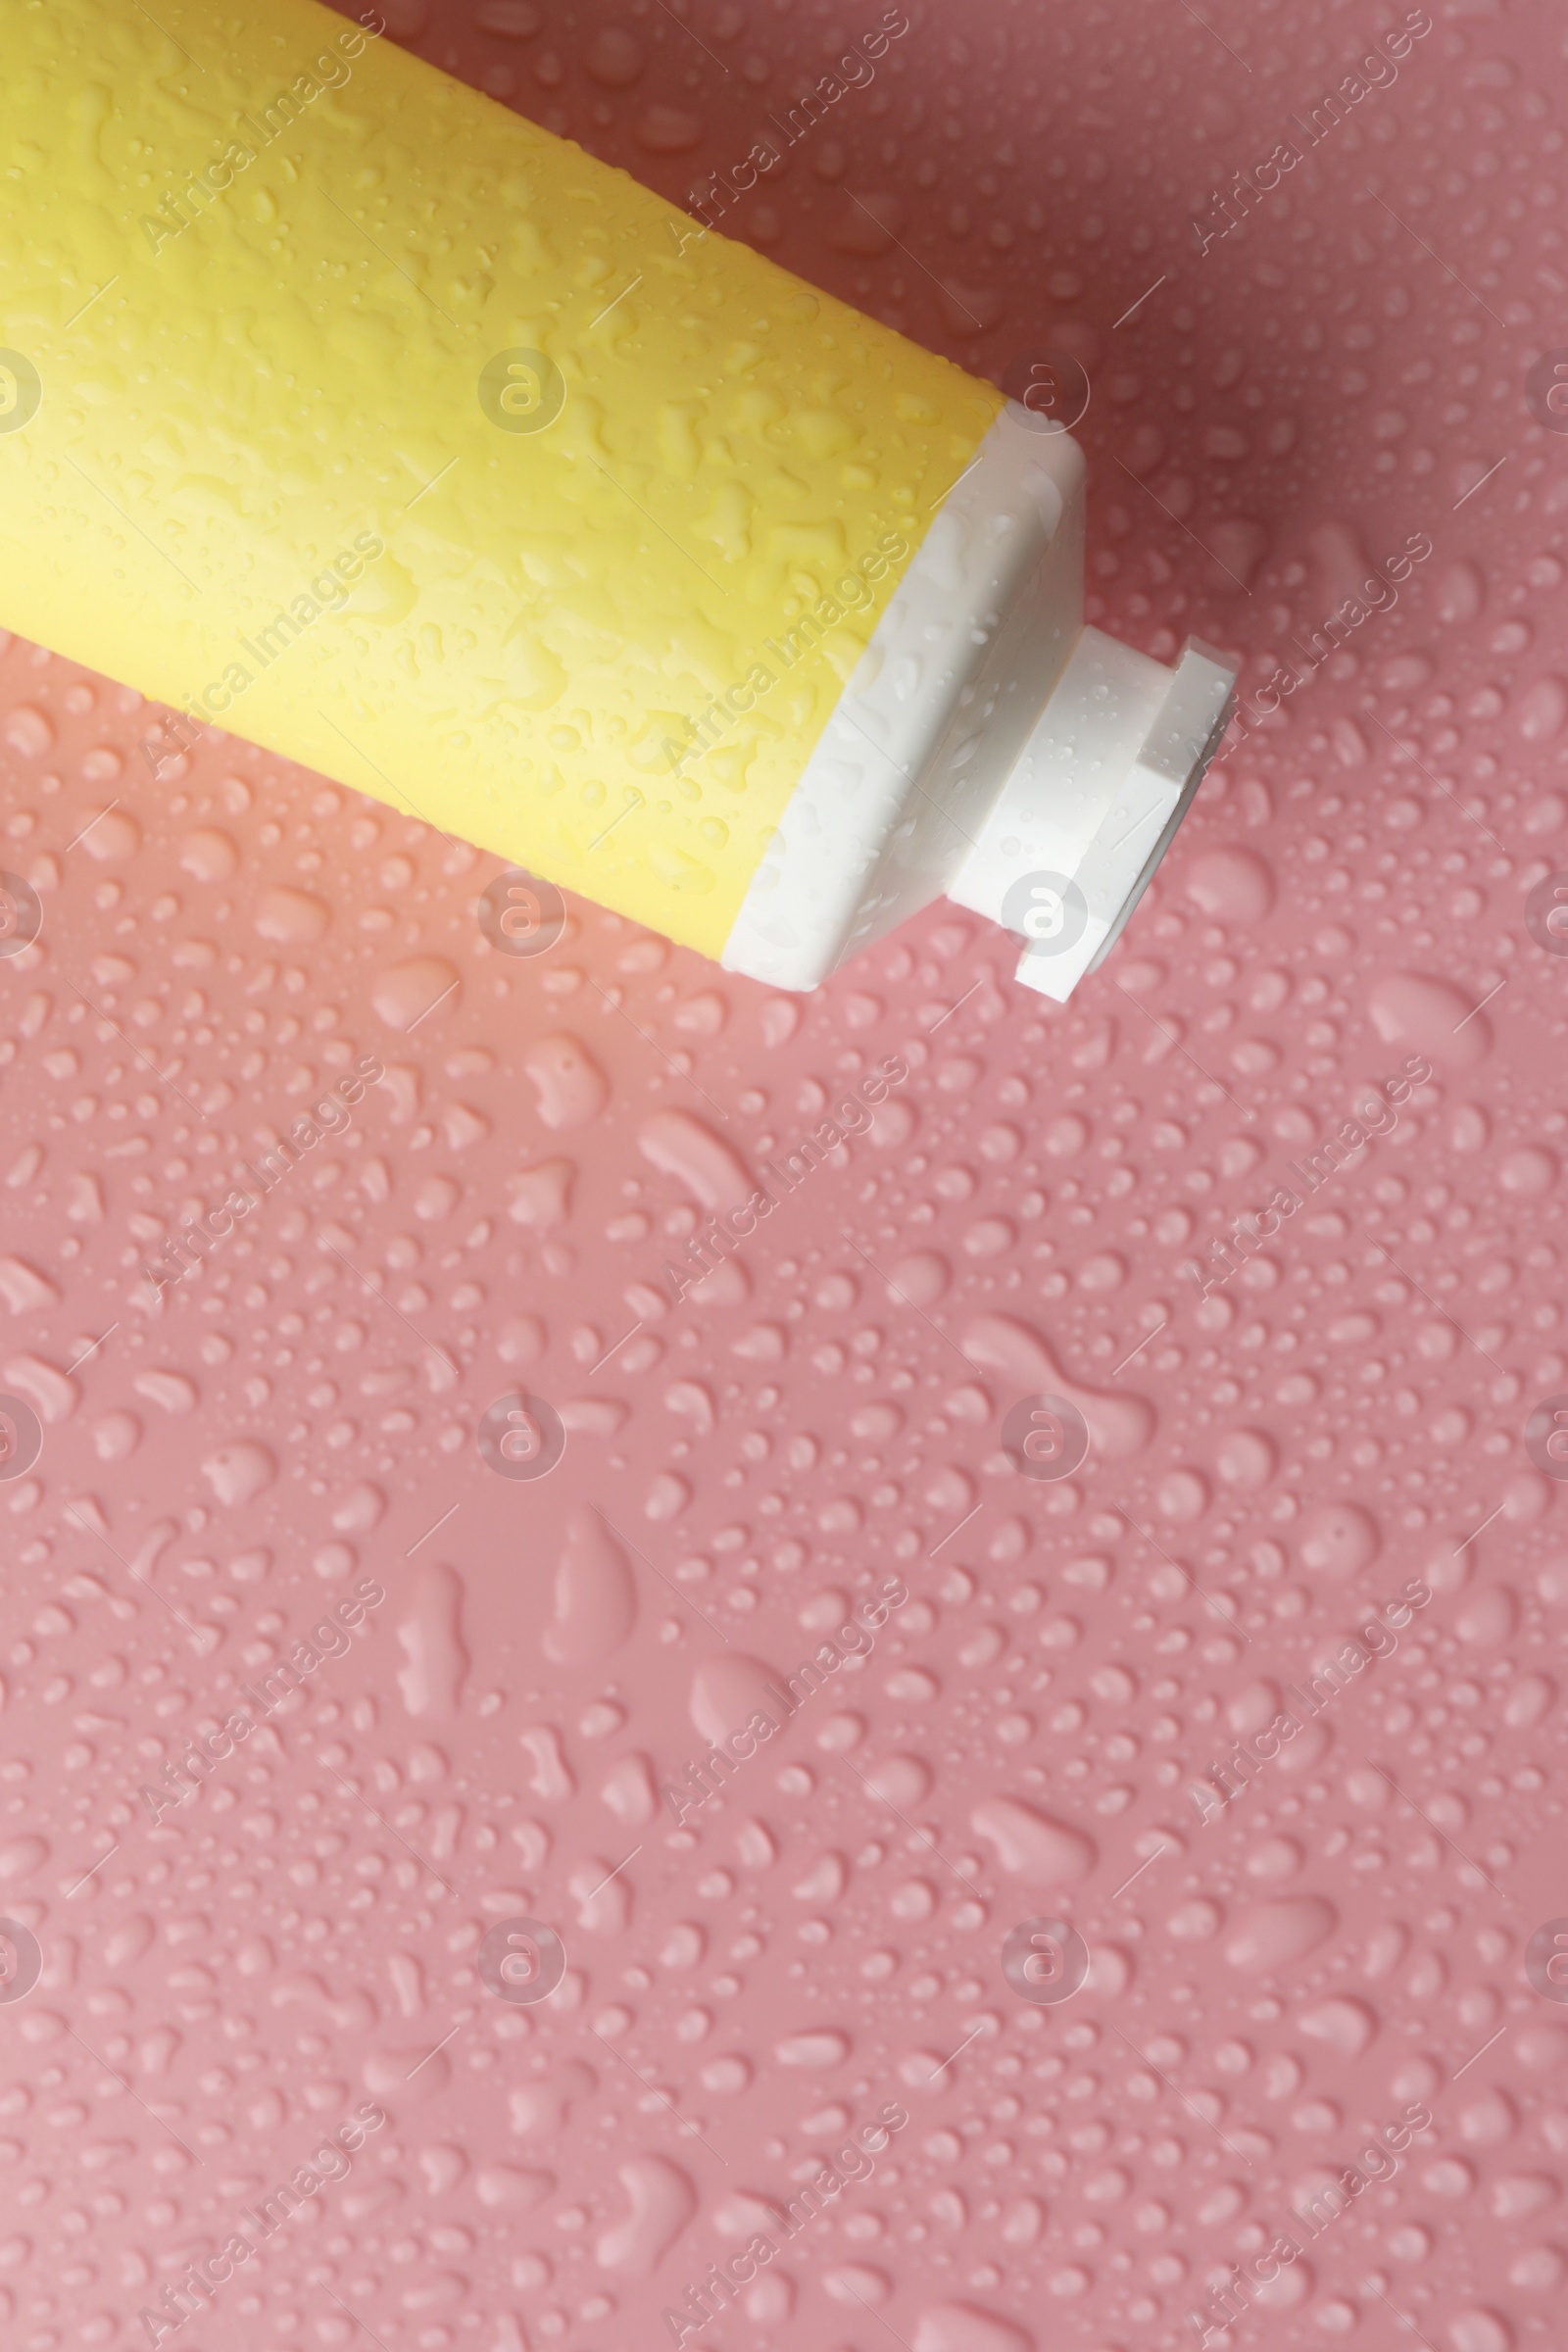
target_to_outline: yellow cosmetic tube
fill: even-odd
[[[803,990],[943,893],[1023,934],[1025,981],[1060,998],[1107,948],[1178,822],[1229,714],[1233,665],[1193,640],[1171,670],[1083,624],[1083,456],[1068,433],[490,101],[311,0],[163,0],[155,20],[129,0],[0,1],[0,622],[172,707],[185,731],[215,725],[377,797],[763,982]],[[149,789],[169,744],[149,737]]]

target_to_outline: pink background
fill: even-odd
[[[1527,369],[1567,338],[1561,15],[1531,0],[1433,0],[1434,28],[1246,227],[1200,254],[1189,220],[1398,20],[1387,7],[1080,9],[910,0],[911,30],[732,222],[781,261],[983,373],[1066,349],[1090,370],[1091,617],[1167,660],[1190,630],[1245,655],[1248,697],[1408,534],[1433,546],[1398,595],[1216,768],[1114,959],[1059,1010],[1014,989],[1005,938],[940,906],[808,1000],[777,1000],[582,904],[545,958],[494,955],[474,916],[495,862],[230,739],[149,779],[138,698],[16,640],[0,662],[5,862],[43,896],[40,943],[1,965],[4,1387],[45,1416],[37,1469],[0,1488],[6,1548],[0,1910],[38,1939],[42,1979],[0,2014],[0,2312],[18,2352],[146,2343],[138,2316],[368,2099],[387,2123],[176,2338],[183,2352],[379,2343],[388,2352],[652,2352],[670,2307],[888,2101],[909,2121],[701,2344],[808,2352],[1106,2352],[1198,2343],[1184,2317],[1409,2103],[1432,2123],[1218,2343],[1545,2347],[1567,2271],[1568,2020],[1525,1979],[1525,1941],[1568,1906],[1559,1799],[1563,1497],[1523,1448],[1531,1406],[1568,1386],[1557,1234],[1566,964],[1528,934],[1525,897],[1568,859],[1561,587],[1568,445],[1526,406]],[[782,6],[386,5],[418,53],[682,199],[880,14]],[[659,1292],[727,1154],[752,1172],[890,1054],[910,1065],[870,1133],[778,1206],[729,1270],[674,1306]],[[648,1805],[655,1780],[681,1778],[750,1670],[788,1671],[891,1573],[911,1594],[849,1668],[682,1831]],[[156,1827],[137,1791],[363,1578],[386,1590],[345,1654]],[[139,1265],[364,1054],[392,1073],[155,1312]],[[1229,1810],[1200,1826],[1186,1788],[1412,1577],[1432,1600]],[[1412,1054],[1434,1075],[1249,1266],[1200,1300],[1181,1272]],[[1078,1396],[1096,1443],[1071,1479],[1025,1481],[1000,1448],[1005,1411],[1041,1389]],[[553,1401],[570,1434],[550,1478],[507,1483],[476,1452],[478,1416],[519,1386]],[[555,1925],[568,1973],[549,2002],[503,2002],[475,1973],[481,1936],[517,1914]],[[1090,1982],[1058,2007],[1020,1999],[1001,1965],[1013,1927],[1066,1917],[1094,1954]]]

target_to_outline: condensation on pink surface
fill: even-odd
[[[1528,1417],[1567,1388],[1558,1212],[1566,962],[1548,906],[1568,852],[1561,596],[1568,446],[1543,385],[1564,325],[1562,20],[1550,7],[1456,0],[1235,231],[1213,202],[1402,19],[1388,8],[1046,11],[910,3],[911,32],[728,221],[790,265],[983,373],[1067,350],[1091,371],[1092,616],[1166,660],[1190,630],[1246,655],[1241,723],[1115,957],[1059,1011],[1014,989],[1005,938],[939,907],[808,1000],[775,999],[580,903],[547,956],[497,955],[475,916],[495,862],[229,739],[149,776],[137,699],[18,641],[0,662],[5,864],[41,894],[41,939],[3,962],[3,1388],[40,1417],[37,1465],[5,1483],[0,2301],[7,2346],[641,2352],[678,2340],[723,2352],[996,2352],[1423,2342],[1439,2352],[1548,2345],[1568,2274],[1568,2015],[1537,1931],[1568,1926],[1561,1807],[1562,1466]],[[681,199],[731,163],[874,13],[711,5],[569,12],[386,2],[396,37]],[[318,1141],[156,1308],[140,1269],[316,1104]],[[545,1478],[500,1477],[478,1450],[482,1415],[519,1394],[560,1413],[566,1452]],[[1070,1477],[1020,1476],[1004,1417],[1043,1392],[1078,1406],[1091,1449]],[[777,1202],[724,1267],[694,1288],[670,1274],[712,1212],[769,1184]],[[765,1175],[888,1062],[875,1123],[791,1188]],[[689,1776],[735,1724],[771,1710],[781,1725],[706,1803]],[[1348,618],[1373,564],[1425,537],[1393,604]]]

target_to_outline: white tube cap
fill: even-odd
[[[1150,880],[1206,770],[1230,716],[1238,665],[1198,639],[1190,637],[1173,670],[1087,625],[948,896],[1024,936],[1028,944],[1015,975],[1022,984],[1060,1002],[1107,953]]]

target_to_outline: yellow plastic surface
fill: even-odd
[[[793,784],[929,518],[1003,404],[994,390],[711,231],[636,183],[309,0],[0,0],[0,624],[443,827],[715,956]]]

